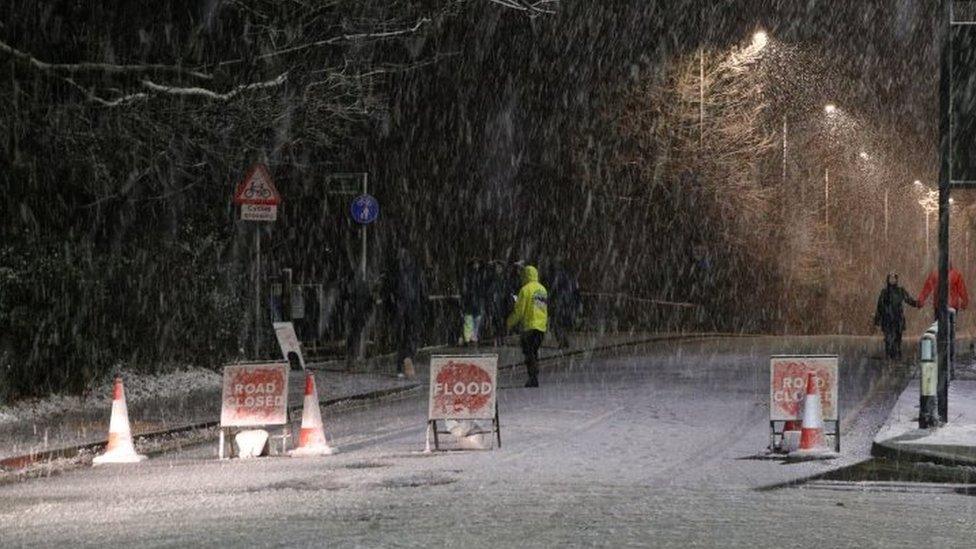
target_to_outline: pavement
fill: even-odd
[[[105,396],[84,401],[59,409],[58,400],[43,403],[51,412],[0,422],[0,470],[18,469],[27,463],[91,453],[107,442],[107,430],[111,408],[108,390]],[[512,368],[524,362],[515,337],[507,339],[502,346],[430,347],[419,350],[415,363],[417,377],[412,380],[396,378],[393,355],[376,356],[356,365],[352,371],[345,371],[345,361],[309,363],[309,370],[315,373],[320,402],[324,405],[379,398],[418,389],[426,384],[431,354],[498,353],[500,369]],[[219,374],[196,376],[156,394],[149,394],[145,391],[131,391],[127,380],[126,392],[129,415],[137,448],[145,452],[160,450],[154,440],[177,431],[212,428],[219,422],[221,385]],[[539,353],[542,360],[651,341],[687,336],[673,333],[579,333],[571,336],[568,348],[557,348],[550,336]],[[289,378],[289,407],[300,406],[303,400],[304,372],[292,371]],[[214,436],[212,431],[201,436]]]
[[[498,393],[503,447],[488,451],[423,453],[427,401],[422,391],[325,411],[326,431],[337,455],[305,459],[217,460],[213,441],[157,455],[133,466],[87,467],[0,486],[0,538],[4,547],[209,546],[328,547],[681,547],[971,547],[976,503],[972,485],[908,485],[890,482],[804,481],[867,461],[874,436],[904,387],[907,370],[881,360],[878,338],[824,337],[695,338],[691,337],[544,362],[540,389],[522,389],[523,370],[514,367],[500,372]],[[788,463],[759,457],[768,443],[769,355],[786,353],[840,355],[840,407],[845,433],[840,457],[830,461]]]
[[[942,427],[930,429],[918,429],[920,385],[917,371],[900,396],[884,424],[875,437],[872,455],[905,462],[923,462],[954,466],[976,466],[976,362],[973,357],[962,357],[956,369],[956,380],[950,381],[948,423]]]

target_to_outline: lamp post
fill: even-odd
[[[918,201],[924,212],[925,216],[925,263],[927,266],[930,262],[930,215],[938,210],[938,190],[928,189],[921,181],[917,180],[914,183],[915,189],[922,194]]]

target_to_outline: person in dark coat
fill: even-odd
[[[894,273],[887,274],[885,287],[881,292],[878,299],[876,311],[873,322],[883,330],[886,356],[890,359],[901,359],[902,355],[901,346],[902,334],[905,329],[905,321],[903,307],[904,302],[914,307],[918,308],[922,305],[911,297],[909,293],[898,284],[898,275]]]
[[[387,299],[393,318],[396,335],[397,356],[396,363],[398,377],[413,377],[413,359],[417,351],[424,319],[424,314],[427,298],[426,286],[420,269],[410,252],[401,246],[398,250],[388,282]]]
[[[466,264],[462,273],[460,293],[463,330],[462,341],[465,345],[472,343],[477,344],[484,314],[485,304],[485,294],[484,285],[485,274],[480,259],[472,258]]]
[[[358,271],[347,284],[344,292],[343,301],[345,308],[344,314],[346,321],[346,362],[347,370],[351,370],[355,363],[363,358],[363,338],[365,329],[370,317],[374,304],[374,300],[371,290],[362,273]]]
[[[552,319],[552,331],[560,347],[564,348],[569,346],[568,334],[573,330],[582,302],[577,278],[559,261],[553,270],[553,275],[550,281],[550,315]]]
[[[507,332],[506,321],[514,302],[505,265],[499,261],[492,261],[487,270],[485,288],[485,296],[487,319],[487,325],[491,327],[492,336],[496,347],[502,345]]]

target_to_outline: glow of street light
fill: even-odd
[[[923,185],[921,181],[919,180],[915,180],[914,183],[915,186],[918,187],[923,187]]]
[[[837,109],[836,105],[832,103],[828,103],[824,108],[825,113],[829,115],[834,114],[836,113]]]
[[[869,159],[869,157],[868,153],[862,151],[858,154],[860,158],[865,160]]]
[[[768,43],[769,39],[768,34],[764,31],[759,31],[753,34],[752,41],[752,47],[757,51],[764,49]]]

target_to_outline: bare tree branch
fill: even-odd
[[[490,2],[508,8],[526,12],[534,16],[542,14],[555,14],[555,10],[548,6],[559,4],[557,0],[487,0]]]
[[[243,92],[261,89],[273,88],[281,85],[287,81],[287,72],[286,72],[273,79],[267,81],[240,85],[228,92],[224,93],[218,93],[204,88],[194,87],[177,87],[158,84],[149,80],[142,80],[142,85],[152,91],[174,95],[197,96],[205,97],[211,99],[225,101],[232,99]]]
[[[308,49],[344,43],[348,43],[366,40],[392,38],[414,33],[418,31],[424,26],[430,23],[431,19],[421,18],[411,27],[393,31],[369,33],[349,34],[341,35],[318,41],[298,45],[271,52],[255,57],[255,60],[263,60]],[[244,62],[244,58],[219,62],[214,66],[221,67]]]
[[[138,74],[150,72],[165,73],[182,76],[186,76],[202,80],[213,80],[212,75],[172,65],[150,64],[124,65],[84,62],[71,64],[57,63],[50,63],[42,61],[30,54],[19,50],[0,40],[0,52],[6,53],[12,57],[28,64],[41,71],[72,74],[87,73],[91,72],[113,74]]]

